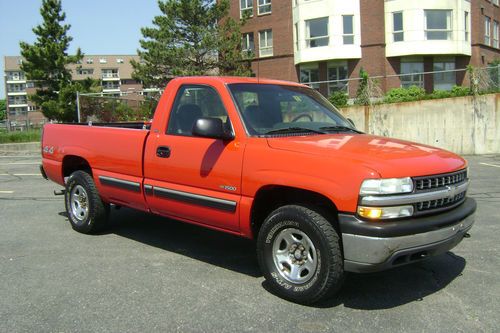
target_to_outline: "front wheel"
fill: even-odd
[[[91,176],[87,173],[83,171],[75,171],[70,176],[66,184],[65,203],[68,218],[74,230],[85,234],[94,233],[102,229],[106,226],[109,213],[109,204],[104,203],[101,199]]]
[[[271,289],[279,296],[298,303],[308,304],[317,302],[332,296],[340,289],[344,276],[342,252],[341,254],[339,237],[332,225],[326,218],[313,208],[295,205],[288,205],[279,208],[272,212],[265,220],[260,230],[257,242],[257,248],[259,263],[265,277]]]

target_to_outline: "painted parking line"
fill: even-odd
[[[487,166],[500,168],[500,165],[485,163],[479,163],[479,164]]]
[[[13,191],[1,191],[0,189],[0,194],[12,194],[15,192]]]

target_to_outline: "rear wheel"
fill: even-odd
[[[339,290],[342,284],[344,275],[342,254],[340,248],[339,236],[329,221],[313,208],[295,205],[288,205],[277,209],[268,216],[261,227],[257,242],[259,264],[270,287],[280,297],[299,303],[307,304],[314,303],[332,296]]]
[[[68,218],[74,230],[85,234],[94,233],[102,229],[106,226],[109,213],[109,204],[104,203],[101,199],[91,176],[87,173],[83,171],[75,171],[70,176],[66,184],[65,203]]]

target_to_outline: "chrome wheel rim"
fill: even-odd
[[[85,190],[81,185],[76,185],[72,190],[70,196],[70,202],[72,215],[80,222],[84,221],[87,217],[89,213],[88,198],[87,192]]]
[[[274,240],[272,250],[274,264],[276,269],[285,280],[297,284],[305,283],[313,277],[318,265],[317,255],[315,247],[310,238],[303,232],[298,229],[292,228],[286,228],[279,233]]]

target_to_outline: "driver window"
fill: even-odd
[[[221,119],[229,132],[232,131],[231,123],[219,95],[214,88],[206,86],[190,85],[186,85],[180,87],[175,99],[174,105],[171,112],[167,129],[167,133],[177,135],[192,136],[192,130],[195,123],[200,117],[211,117]]]

